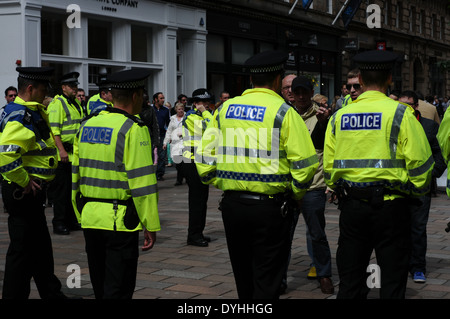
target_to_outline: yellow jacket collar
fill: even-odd
[[[14,101],[14,103],[20,104],[25,106],[32,110],[45,110],[46,107],[43,105],[37,102],[33,101],[25,101],[21,98],[18,96],[17,96]]]
[[[271,89],[263,88],[255,88],[251,89],[248,89],[244,91],[242,95],[244,95],[252,93],[264,93],[272,95],[277,97],[282,98],[281,96],[272,90]]]

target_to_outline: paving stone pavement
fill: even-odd
[[[222,192],[211,186],[209,199],[207,220],[205,234],[213,238],[209,246],[204,248],[186,245],[188,215],[187,208],[187,185],[173,186],[175,181],[175,168],[168,168],[164,180],[159,182],[159,211],[162,229],[157,236],[157,242],[151,251],[140,253],[137,280],[134,299],[172,299],[186,300],[209,299],[222,300],[237,299],[233,275],[229,259],[222,221],[218,204]],[[444,230],[450,219],[450,202],[442,188],[433,200],[428,224],[427,281],[423,284],[414,283],[409,277],[407,289],[407,299],[450,299],[450,235]],[[292,257],[288,273],[288,290],[280,299],[335,299],[339,281],[335,260],[339,230],[338,226],[339,212],[334,204],[327,204],[326,217],[327,224],[326,230],[332,254],[333,280],[336,290],[334,295],[326,295],[322,293],[316,280],[308,280],[306,276],[310,265],[310,259],[307,253],[304,220],[300,218],[295,234],[292,250]],[[47,208],[46,212],[53,245],[56,274],[63,284],[63,290],[69,297],[81,297],[85,299],[95,299],[90,281],[82,231],[71,232],[68,236],[55,235],[52,231],[51,220],[53,215],[52,208]],[[9,241],[7,227],[7,214],[0,212],[0,289],[3,282],[3,275],[5,264],[5,256]],[[78,282],[73,279],[72,266],[80,269],[81,276],[80,287],[69,288]],[[30,299],[40,299],[33,282]],[[374,288],[369,295],[369,299],[378,299],[378,289]]]

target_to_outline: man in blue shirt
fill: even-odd
[[[156,116],[158,122],[160,137],[160,143],[158,147],[157,171],[156,172],[157,180],[162,180],[165,173],[165,167],[167,156],[167,151],[163,147],[163,142],[165,137],[166,131],[170,121],[170,110],[164,106],[165,98],[163,92],[158,92],[153,95],[153,106],[155,110]]]

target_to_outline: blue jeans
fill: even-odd
[[[165,174],[165,168],[167,157],[167,150],[164,150],[163,147],[163,143],[165,136],[166,135],[160,135],[160,144],[158,148],[158,161],[157,166],[156,175],[158,178],[164,176]]]
[[[302,213],[307,227],[307,243],[308,253],[312,258],[312,262],[316,268],[318,278],[327,277],[332,277],[331,262],[331,254],[327,238],[325,232],[325,214],[326,198],[325,189],[309,190],[303,198],[302,210],[294,209],[293,220],[291,231],[291,242],[293,239],[295,230],[300,213]],[[290,261],[290,253],[286,269],[286,273]],[[286,281],[286,274],[283,279]]]
[[[431,194],[428,194],[419,198],[421,204],[419,205],[410,204],[411,220],[411,237],[412,249],[410,263],[410,273],[414,274],[413,273],[418,271],[426,273],[426,262],[427,240],[427,234],[426,230],[431,202]]]
[[[324,189],[309,190],[303,198],[301,213],[302,213],[308,230],[312,251],[313,262],[316,268],[317,274],[319,278],[332,276],[331,265],[331,253],[325,231],[325,227],[326,223],[325,218],[326,194]]]

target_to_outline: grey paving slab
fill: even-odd
[[[187,184],[175,188],[175,168],[168,168],[164,181],[159,182],[159,207],[162,229],[158,234],[157,241],[153,249],[147,252],[141,252],[138,268],[138,275],[134,299],[168,299],[191,300],[206,299],[237,299],[232,270],[229,260],[224,231],[218,204],[222,192],[210,186],[210,193],[205,234],[212,238],[210,245],[204,248],[186,245],[188,217],[187,206]],[[433,197],[428,226],[427,282],[423,284],[414,283],[411,278],[408,279],[407,299],[450,299],[450,234],[443,231],[450,220],[450,201],[441,189],[437,197]],[[84,239],[81,231],[72,232],[69,236],[53,235],[51,221],[53,213],[51,208],[47,208],[46,213],[53,243],[56,274],[62,282],[64,291],[67,295],[87,299],[94,299],[84,247]],[[337,295],[326,295],[321,292],[317,281],[306,278],[310,262],[306,247],[306,227],[301,217],[295,233],[292,251],[292,257],[288,273],[288,290],[280,299],[300,300],[305,299],[335,299]],[[327,222],[326,229],[332,255],[333,281],[337,292],[339,288],[339,282],[335,260],[339,230],[339,212],[335,205],[327,204],[326,218]],[[5,263],[5,257],[9,242],[7,226],[7,214],[4,214],[0,204],[0,297]],[[79,267],[81,275],[79,288],[70,288],[70,273],[69,268],[75,264]],[[35,284],[31,283],[32,290],[30,299],[39,299]],[[372,300],[378,298],[378,289],[373,289],[369,295]]]

